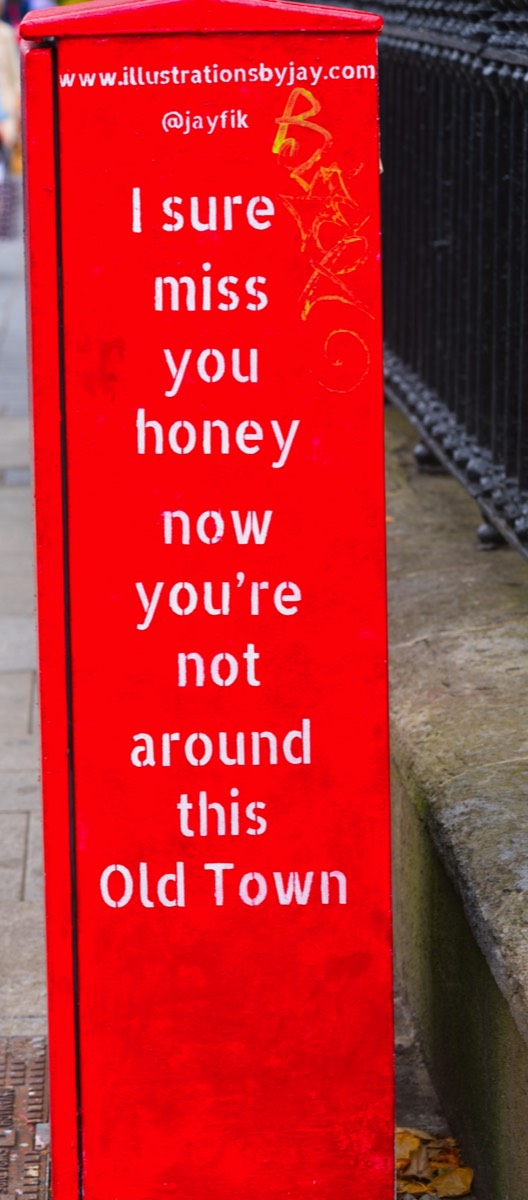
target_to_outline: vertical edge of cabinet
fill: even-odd
[[[60,263],[60,202],[57,185],[59,171],[53,48],[48,45],[31,46],[23,45],[23,72],[26,142],[25,210],[28,330],[36,524],[37,589],[46,914],[53,1191],[54,1200],[73,1200],[79,1191],[79,1095],[76,1046],[75,929],[73,862],[75,853],[71,806],[71,755],[66,561],[67,516],[66,512],[64,404]]]

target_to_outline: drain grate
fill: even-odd
[[[8,1193],[9,1175],[9,1155],[8,1151],[3,1149],[4,1150],[0,1150],[0,1195],[4,1196]]]
[[[47,1068],[46,1042],[44,1038],[6,1038],[0,1038],[0,1200],[48,1200],[48,1153],[47,1138],[43,1136],[48,1118]]]

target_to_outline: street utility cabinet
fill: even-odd
[[[158,0],[106,5],[96,2],[31,15],[23,23],[27,167],[27,215],[37,531],[54,1200],[391,1200],[393,1139],[386,656],[376,42],[380,19],[347,10],[239,0]]]

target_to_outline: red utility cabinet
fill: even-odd
[[[346,10],[238,0],[148,0],[130,5],[93,3],[31,15],[23,22],[27,139],[27,197],[36,492],[50,1024],[53,1200],[391,1200],[393,1131],[386,647],[379,246],[376,18]]]

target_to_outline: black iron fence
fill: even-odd
[[[380,48],[383,184],[386,383],[388,396],[410,416],[427,448],[460,479],[477,500],[487,521],[528,558],[528,3],[462,3],[431,0],[386,0],[375,7],[386,19]]]

